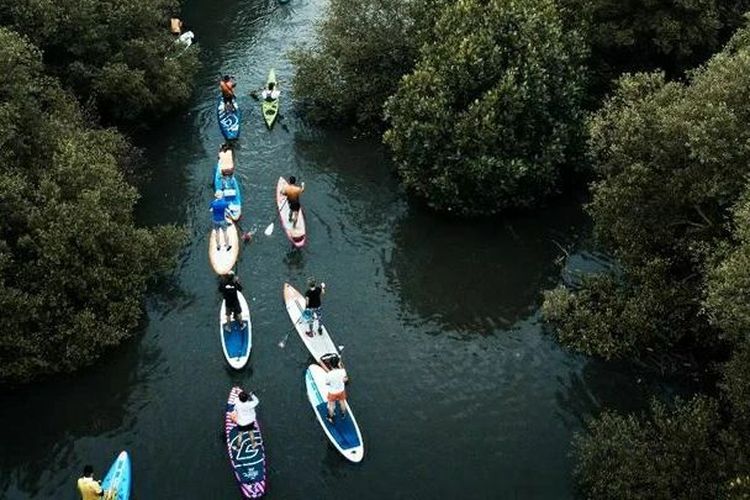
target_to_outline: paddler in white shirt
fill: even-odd
[[[326,374],[326,384],[328,388],[327,400],[328,420],[333,425],[336,402],[339,402],[342,418],[346,418],[348,409],[346,401],[345,383],[349,380],[345,369],[341,366],[339,357],[335,356],[330,359],[328,363],[331,369]]]
[[[238,394],[238,399],[235,403],[235,407],[234,411],[231,415],[232,420],[237,424],[237,428],[239,432],[238,437],[241,437],[243,433],[248,433],[251,441],[251,445],[253,449],[257,446],[254,437],[253,430],[257,429],[256,420],[256,413],[255,408],[259,405],[259,400],[252,392],[249,397],[246,392],[243,391]],[[240,443],[243,441],[240,438]]]

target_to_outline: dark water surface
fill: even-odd
[[[240,384],[258,392],[270,469],[270,499],[564,498],[573,496],[569,444],[573,433],[604,405],[625,409],[640,407],[659,381],[638,382],[636,374],[569,354],[541,331],[538,310],[541,291],[560,281],[559,245],[580,248],[566,263],[569,269],[596,265],[596,258],[579,247],[588,230],[577,202],[562,203],[523,217],[471,223],[448,221],[408,205],[377,142],[354,139],[351,134],[310,129],[294,116],[288,93],[282,95],[284,120],[270,133],[264,129],[257,103],[247,98],[238,161],[243,190],[245,230],[260,230],[244,253],[238,267],[253,314],[254,348],[249,368],[237,373],[228,368],[222,356],[217,329],[219,299],[206,255],[211,177],[220,136],[216,122],[214,78],[223,71],[237,74],[242,93],[261,86],[271,65],[287,83],[292,69],[283,54],[294,43],[307,40],[326,3],[322,0],[295,0],[282,6],[273,1],[188,0],[185,17],[198,36],[206,66],[189,112],[153,133],[148,145],[151,175],[137,214],[143,224],[175,222],[187,225],[193,241],[183,251],[172,288],[150,299],[143,333],[87,371],[2,394],[0,413],[0,498],[75,498],[74,482],[84,462],[94,463],[100,476],[121,448],[129,451],[133,461],[134,499],[226,499],[239,497],[222,438],[224,405],[231,385]],[[358,465],[347,463],[328,443],[305,397],[304,370],[311,360],[288,320],[280,296],[285,279],[300,287],[311,274],[327,282],[326,318],[334,340],[344,345],[352,382],[348,393],[365,438],[365,461]],[[301,251],[293,251],[278,228],[270,239],[261,230],[275,218],[274,189],[278,176],[292,173],[304,180],[310,244]],[[277,344],[288,336],[285,349]]]

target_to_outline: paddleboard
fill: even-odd
[[[216,232],[212,230],[209,237],[209,248],[208,246],[209,259],[211,266],[216,273],[220,275],[225,275],[232,269],[236,263],[239,253],[239,243],[238,232],[235,224],[229,223],[227,230],[227,234],[229,238],[230,250],[226,250],[226,247],[222,246],[219,251],[216,247]]]
[[[281,176],[277,182],[276,195],[277,208],[279,212],[281,225],[291,243],[297,248],[302,247],[306,242],[306,226],[303,210],[301,207],[298,214],[296,226],[293,227],[289,219],[291,211],[286,197],[280,193],[289,183]]]
[[[308,400],[312,406],[317,419],[328,438],[334,446],[344,457],[353,462],[361,462],[364,456],[364,447],[360,430],[348,401],[347,400],[348,411],[346,416],[342,415],[339,405],[336,405],[333,424],[327,420],[327,398],[326,373],[319,365],[310,365],[306,371],[305,378]]]
[[[305,308],[305,299],[303,295],[288,283],[285,283],[283,289],[283,296],[285,305],[290,318],[297,332],[310,353],[317,362],[322,364],[321,359],[328,354],[340,354],[336,346],[330,337],[325,325],[321,324],[322,334],[313,329],[313,337],[307,335],[309,326],[307,321],[301,316]]]
[[[250,440],[245,433],[240,439],[236,424],[231,417],[237,397],[242,390],[238,387],[233,387],[229,395],[225,413],[225,434],[229,459],[236,479],[245,498],[260,498],[267,492],[267,473],[265,452],[259,423],[256,419],[256,428],[253,432],[256,447],[252,448]]]
[[[228,363],[232,368],[239,369],[243,368],[247,363],[249,359],[252,346],[252,327],[249,308],[246,300],[241,292],[237,292],[242,312],[242,319],[245,325],[242,329],[236,321],[232,321],[231,325],[231,329],[228,333],[224,328],[226,324],[226,301],[222,300],[219,316],[220,336],[223,352]]]
[[[222,175],[219,162],[217,162],[215,170],[214,181],[214,191],[223,191],[223,196],[229,204],[230,219],[235,222],[242,217],[242,200],[239,182],[234,174],[226,178]]]
[[[270,100],[261,98],[261,108],[264,119],[268,128],[271,129],[278,115],[279,103],[279,98]],[[273,68],[269,71],[266,88],[267,90],[270,83],[274,83],[275,87],[277,83],[274,69]]]
[[[128,500],[130,495],[131,481],[131,465],[129,457],[126,451],[121,451],[103,479],[101,484],[104,491],[103,500]]]
[[[238,105],[236,97],[233,101],[234,109],[231,113],[226,110],[222,96],[218,97],[217,112],[219,127],[226,140],[234,140],[238,138],[240,130],[241,111]]]

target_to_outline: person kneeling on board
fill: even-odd
[[[250,396],[243,391],[238,394],[238,400],[235,404],[235,408],[231,418],[237,424],[237,428],[239,432],[238,436],[240,439],[239,444],[242,444],[242,434],[247,433],[251,441],[251,445],[253,449],[257,446],[253,432],[256,428],[256,413],[255,409],[259,403],[259,399],[251,391]],[[233,449],[237,450],[239,449],[236,445]]]
[[[224,75],[219,82],[220,90],[222,95],[225,108],[224,108],[226,112],[234,112],[234,102],[235,96],[234,91],[236,84],[234,78],[229,75]]]
[[[341,365],[339,356],[334,356],[327,362],[331,369],[326,375],[326,384],[328,388],[327,400],[328,420],[332,424],[334,419],[336,402],[339,402],[342,418],[346,418],[348,409],[347,407],[345,385],[348,380],[347,374],[345,370]]]
[[[222,191],[215,191],[215,198],[210,205],[210,211],[212,212],[213,230],[217,246],[217,251],[221,250],[220,235],[223,233],[224,243],[228,252],[232,247],[229,243],[229,239],[227,230],[228,224],[227,220],[229,209],[229,203],[224,199]]]
[[[104,495],[104,492],[99,481],[93,479],[94,468],[90,465],[86,465],[84,468],[82,477],[78,479],[77,486],[83,500],[96,500]]]
[[[238,324],[240,329],[244,329],[244,322],[242,316],[242,309],[238,297],[238,292],[242,292],[242,286],[237,276],[230,270],[228,274],[223,279],[219,286],[219,290],[222,294],[225,303],[226,315],[226,323],[224,327],[227,332],[231,331],[231,323],[234,319]]]
[[[276,87],[274,82],[270,82],[267,88],[264,88],[261,94],[261,98],[264,100],[271,101],[278,99],[280,95],[280,91]]]
[[[288,184],[282,189],[281,194],[287,198],[290,210],[289,221],[292,222],[292,226],[296,227],[299,211],[301,207],[300,202],[300,195],[304,191],[306,183],[302,182],[301,186],[297,186],[295,176],[290,176],[288,180]]]
[[[305,293],[306,306],[302,316],[308,321],[308,330],[307,334],[310,338],[314,335],[313,330],[314,323],[317,319],[318,325],[317,332],[322,335],[322,326],[321,322],[322,316],[322,296],[325,292],[325,283],[321,283],[321,286],[316,286],[316,281],[312,278],[308,280],[308,289]]]

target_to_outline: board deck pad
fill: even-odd
[[[247,498],[258,498],[263,496],[267,491],[266,480],[267,473],[265,451],[259,423],[256,419],[256,428],[253,432],[253,436],[256,443],[255,449],[251,445],[250,439],[245,432],[240,438],[237,425],[231,418],[231,414],[234,410],[234,403],[241,390],[238,386],[231,390],[225,413],[225,432],[228,452],[233,472],[243,494]]]
[[[214,173],[214,191],[222,191],[224,198],[229,204],[229,211],[231,214],[231,219],[236,222],[241,218],[242,212],[242,199],[240,187],[236,175],[231,175],[227,181],[224,180],[220,169],[219,163],[217,162]]]
[[[230,327],[230,331],[225,331],[226,319],[226,301],[223,300],[219,312],[219,325],[222,347],[226,360],[233,368],[238,369],[242,368],[248,361],[252,347],[252,323],[248,304],[244,296],[241,292],[237,292],[242,314],[243,327],[241,329],[238,321],[232,321]]]

